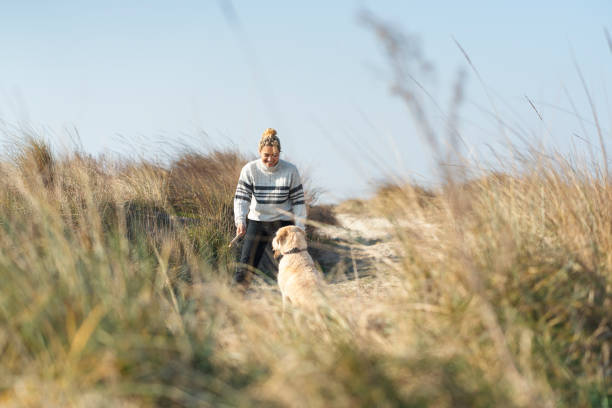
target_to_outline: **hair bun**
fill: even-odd
[[[264,146],[269,146],[276,147],[280,153],[281,150],[280,139],[276,136],[277,132],[274,128],[267,128],[263,133],[259,143],[259,148],[260,152]]]
[[[264,137],[269,136],[276,136],[277,132],[275,129],[271,128],[267,128],[264,132],[263,135]]]

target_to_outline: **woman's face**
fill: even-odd
[[[270,167],[274,167],[278,162],[280,153],[277,147],[271,146],[263,146],[259,151],[261,159],[265,166]]]

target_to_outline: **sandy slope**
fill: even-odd
[[[378,217],[361,217],[355,214],[343,213],[337,213],[336,216],[339,226],[327,226],[319,228],[317,234],[329,243],[328,251],[317,252],[317,242],[312,243],[312,255],[322,266],[326,273],[334,273],[334,268],[338,268],[342,263],[349,263],[348,268],[344,272],[347,277],[364,276],[372,275],[381,266],[393,267],[397,259],[398,248],[397,244],[393,239],[393,232],[394,226],[386,219]]]

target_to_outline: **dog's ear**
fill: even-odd
[[[279,246],[283,246],[286,239],[289,231],[287,229],[281,228],[283,229],[278,230],[276,234],[276,239]]]

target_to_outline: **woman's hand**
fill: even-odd
[[[246,234],[246,225],[244,224],[239,224],[237,227],[236,236],[242,236]]]

